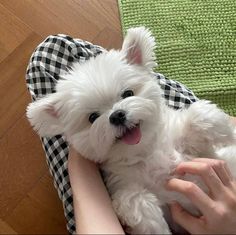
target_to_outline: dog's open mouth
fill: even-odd
[[[140,125],[138,124],[133,127],[131,128],[126,128],[124,132],[121,136],[117,137],[119,139],[125,143],[126,144],[130,145],[134,145],[139,143],[141,139],[141,134]]]

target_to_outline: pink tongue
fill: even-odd
[[[141,139],[141,134],[140,127],[138,126],[133,128],[129,130],[127,130],[127,131],[122,138],[121,138],[123,142],[129,145],[134,145],[139,143]]]

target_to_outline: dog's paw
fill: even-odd
[[[216,106],[216,105],[204,100],[201,100],[194,103],[187,109],[185,113],[184,133],[184,139],[190,148],[189,153],[194,154],[197,152],[202,153],[209,154],[213,152],[213,147],[216,146],[218,147],[227,145],[232,144],[235,140],[234,128],[229,116]]]
[[[165,220],[163,216],[163,212],[159,206],[158,200],[156,196],[144,189],[138,187],[135,189],[133,188],[116,192],[112,197],[112,201],[113,207],[119,217],[120,221],[127,226],[127,232],[131,234],[171,234],[168,225]]]
[[[207,138],[213,141],[215,144],[220,143],[226,144],[231,143],[234,139],[234,128],[231,121],[229,116],[216,106],[216,105],[204,100],[200,100],[192,104],[189,109],[189,117],[192,127],[197,130],[201,130],[205,133]]]

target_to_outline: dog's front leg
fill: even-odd
[[[179,135],[176,139],[178,138],[177,142],[181,149],[182,147],[182,151],[188,154],[193,155],[196,157],[205,157],[214,156],[215,151],[214,146],[219,147],[233,144],[235,140],[235,128],[228,115],[214,105],[207,101],[201,100],[194,103],[187,109],[177,113],[176,118],[178,124],[179,122],[179,132],[178,130]]]
[[[112,200],[113,206],[122,224],[128,226],[128,232],[132,234],[171,234],[168,225],[163,217],[163,213],[160,207],[158,200],[154,194],[143,188],[138,185],[130,185],[123,189],[120,189],[112,195]]]

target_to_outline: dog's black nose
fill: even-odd
[[[109,119],[111,124],[116,125],[114,126],[118,126],[124,124],[124,123],[126,119],[126,115],[124,110],[118,110],[114,112],[110,115]]]

